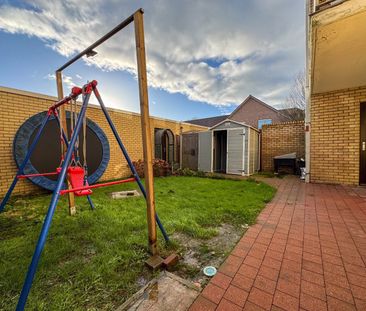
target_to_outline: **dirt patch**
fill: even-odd
[[[184,278],[193,282],[197,286],[202,287],[207,283],[209,278],[204,275],[202,271],[205,266],[213,266],[218,268],[237,243],[241,237],[248,228],[248,226],[244,225],[240,227],[236,227],[229,224],[223,224],[217,228],[218,234],[214,237],[208,240],[196,239],[182,233],[175,233],[172,237],[172,239],[178,242],[181,246],[179,253],[181,259],[179,265],[175,268],[174,272]]]

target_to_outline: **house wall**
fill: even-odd
[[[360,102],[366,102],[366,81],[364,70],[366,63],[366,58],[363,52],[366,47],[366,2],[362,0],[349,0],[342,2],[338,2],[332,7],[328,7],[310,16],[307,38],[307,43],[309,47],[308,68],[309,93],[307,107],[307,117],[310,141],[307,142],[307,180],[312,182],[327,183],[340,183],[356,185],[359,183],[359,172]]]
[[[13,158],[12,147],[14,137],[19,127],[30,117],[37,113],[47,110],[49,106],[55,102],[56,98],[49,96],[7,88],[0,87],[0,166],[0,195],[3,195],[7,190],[16,172],[16,165]],[[139,114],[113,109],[109,109],[110,115],[127,149],[132,160],[143,159],[141,128],[140,118]],[[100,181],[126,177],[130,175],[130,172],[111,131],[100,108],[92,105],[87,109],[87,117],[97,123],[104,131],[109,141],[110,147],[110,161],[107,168]],[[174,134],[178,135],[182,132],[207,130],[207,128],[190,124],[157,118],[151,116],[151,135],[154,136],[154,128],[170,128]],[[14,194],[27,194],[41,189],[27,180],[19,180],[14,192]]]
[[[360,129],[360,103],[366,102],[366,87],[362,87],[342,90],[338,91],[312,95],[311,98],[311,112],[312,118],[310,138],[311,136],[311,161],[310,178],[311,182],[328,183],[340,183],[357,185],[359,182],[359,159],[360,155],[359,151]]]
[[[287,122],[269,125],[264,125],[261,132],[261,165],[262,171],[274,171],[273,161],[273,157],[285,154],[296,152],[297,156],[304,158],[305,156],[305,142],[304,121],[295,121],[293,122]]]
[[[274,110],[259,102],[253,98],[249,98],[246,103],[241,106],[229,116],[229,119],[239,122],[243,122],[258,129],[258,120],[263,119],[272,119],[272,123],[276,123],[284,121],[283,116]]]

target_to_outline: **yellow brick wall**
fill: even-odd
[[[360,104],[366,101],[366,87],[355,88],[326,93],[312,95],[311,100],[311,131],[310,135],[311,139],[310,148],[311,159],[310,176],[311,182],[326,183],[339,183],[357,185],[359,182],[359,150],[360,128]]]
[[[300,157],[305,158],[305,142],[304,121],[296,121],[292,122],[287,122],[269,125],[263,125],[261,136],[261,167],[262,171],[274,171],[273,161],[273,157],[281,155],[295,152],[299,158]]]
[[[50,105],[54,103],[55,99],[44,95],[10,89],[4,88],[0,88],[0,195],[3,195],[7,190],[16,172],[16,165],[13,158],[12,145],[14,137],[19,127],[30,117],[42,111],[46,111]],[[143,159],[140,116],[135,113],[131,113],[114,109],[109,109],[110,115],[132,160]],[[130,172],[119,148],[100,108],[94,106],[90,106],[87,111],[87,117],[97,123],[103,130],[108,138],[110,146],[110,161],[108,166],[100,181],[113,179],[130,176]],[[175,135],[179,135],[181,126],[183,132],[207,130],[206,128],[179,122],[151,117],[151,121],[152,139],[154,136],[154,128],[170,128]],[[19,180],[19,181],[13,194],[26,194],[39,191],[41,189],[27,180]]]

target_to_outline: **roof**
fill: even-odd
[[[209,129],[209,130],[213,130],[214,128],[218,127],[222,124],[226,122],[234,123],[241,126],[250,128],[258,132],[258,129],[254,128],[253,126],[249,125],[244,122],[241,122],[229,119],[225,119]]]
[[[252,95],[250,95],[238,106],[237,107],[228,117],[229,118],[233,116],[238,110],[250,100],[254,100],[258,103],[270,109],[288,119],[289,119],[289,117],[285,115],[280,111],[273,107],[260,100],[254,96]]]
[[[210,128],[225,120],[230,116],[228,115],[222,115],[220,116],[211,117],[207,118],[198,119],[183,121],[186,123],[188,123],[196,125],[210,127]]]

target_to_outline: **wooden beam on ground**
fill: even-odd
[[[58,71],[56,71],[56,78],[57,88],[58,98],[59,100],[63,99],[64,95],[63,93],[62,78],[62,72]],[[61,105],[59,109],[60,115],[59,117],[64,131],[66,135],[67,138],[68,136],[67,123],[66,118],[66,114],[65,105]],[[69,213],[71,216],[76,214],[76,210],[74,193],[68,193],[69,211]],[[61,147],[61,151],[64,156],[66,152],[66,145],[63,143]],[[71,189],[71,185],[68,179],[67,178],[68,188],[69,189]]]
[[[139,88],[140,108],[141,115],[142,137],[143,144],[144,166],[147,212],[148,234],[148,242],[149,250],[152,255],[156,255],[158,251],[157,248],[157,235],[155,213],[154,186],[153,181],[153,171],[152,160],[153,156],[152,151],[152,142],[149,113],[148,92],[146,64],[145,44],[144,37],[143,12],[139,9],[134,15],[135,36],[136,44],[137,63]]]

